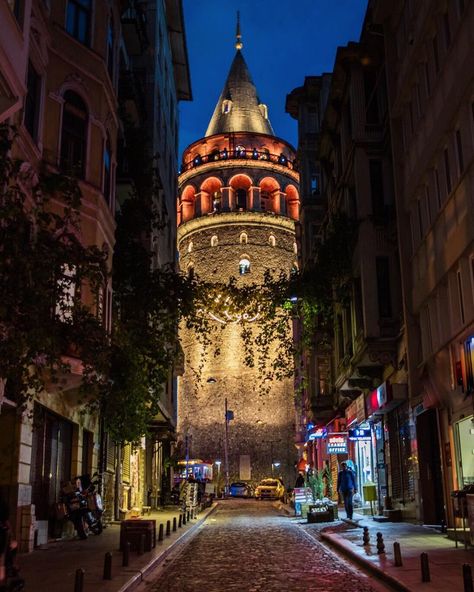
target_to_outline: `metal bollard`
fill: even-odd
[[[463,574],[464,592],[474,592],[471,565],[469,564],[463,564],[462,568]]]
[[[167,520],[166,527],[166,536],[170,536],[171,530],[171,524],[170,520]]]
[[[103,579],[106,580],[111,580],[112,578],[112,553],[110,552],[106,552],[104,558]]]
[[[420,557],[421,565],[421,570],[422,582],[429,582],[431,581],[430,576],[430,571],[429,567],[428,554],[424,552],[425,553],[421,553]]]
[[[158,542],[163,541],[164,535],[163,537],[164,529],[163,524],[161,524],[159,525]]]
[[[186,523],[186,512],[183,512],[183,516],[182,523],[184,526]]]
[[[383,539],[383,534],[380,532],[379,531],[376,535],[377,539],[377,554],[384,554],[385,552],[385,545]]]
[[[123,546],[122,566],[125,567],[129,566],[130,548],[130,542],[126,541]]]
[[[83,568],[78,568],[75,573],[75,577],[74,592],[83,592],[84,578],[84,576],[85,572]]]
[[[366,546],[370,544],[370,536],[368,527],[364,527],[363,530],[363,545]]]
[[[177,522],[176,517],[173,517],[173,527],[172,529],[174,533],[177,529]]]
[[[178,520],[178,528],[181,528],[182,526],[182,516],[180,513]]]
[[[402,560],[400,545],[397,541],[393,543],[394,557],[394,565],[398,567],[403,565]]]
[[[144,533],[140,535],[138,547],[138,555],[143,555],[145,551],[145,535]]]

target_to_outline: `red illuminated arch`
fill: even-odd
[[[287,203],[287,209],[289,217],[295,220],[299,220],[299,204],[300,202],[299,197],[299,193],[296,187],[290,184],[286,188],[285,193],[286,191]]]

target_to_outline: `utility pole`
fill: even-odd
[[[228,409],[227,398],[225,398],[225,434],[224,447],[224,451],[225,459],[224,457],[225,467],[225,496],[227,496],[229,492],[229,470],[228,447],[228,434],[229,416]]]

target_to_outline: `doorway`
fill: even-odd
[[[416,421],[416,427],[418,446],[422,519],[425,524],[440,525],[445,519],[443,488],[441,459],[439,441],[437,411],[434,409],[430,409],[417,416]]]

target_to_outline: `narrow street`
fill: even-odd
[[[350,588],[351,592],[379,592],[387,589],[341,559],[301,528],[293,519],[280,515],[270,502],[259,502],[252,500],[229,500],[220,504],[217,510],[204,523],[197,534],[163,565],[150,575],[145,583],[139,588],[140,592],[233,592],[311,592],[339,592]]]

